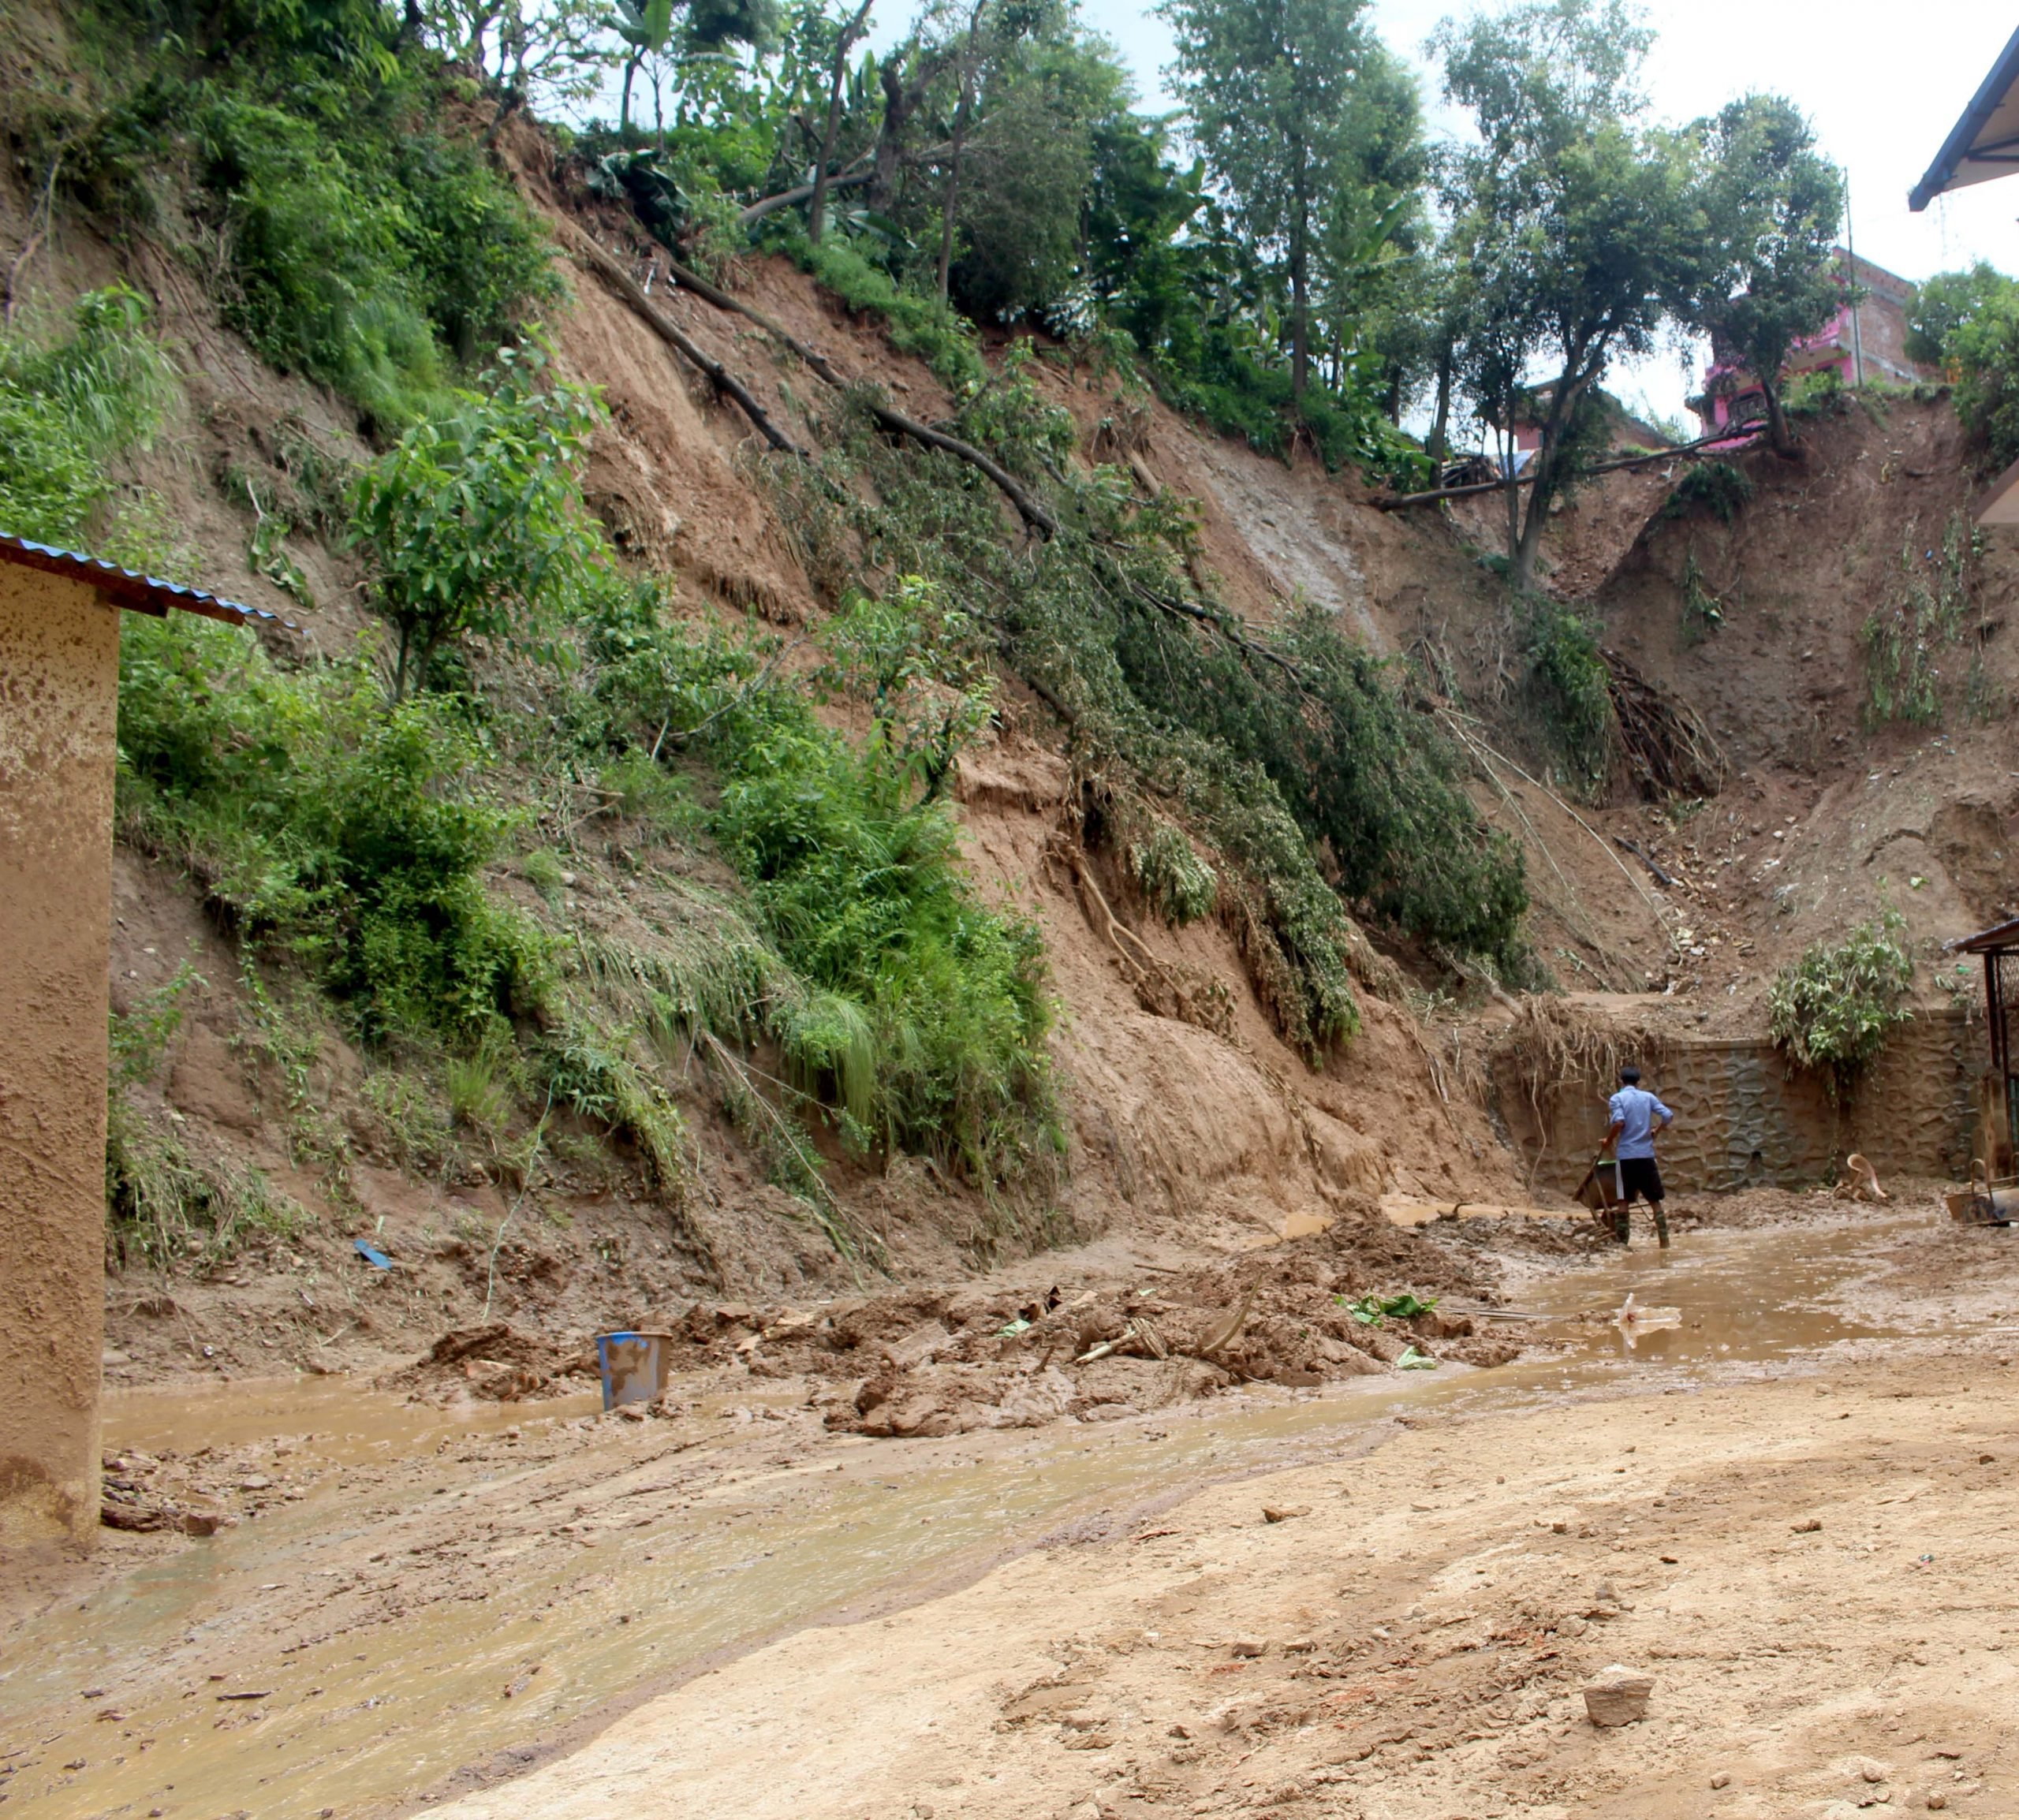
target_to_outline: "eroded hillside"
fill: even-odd
[[[670,1054],[666,1079],[691,1139],[678,1184],[607,1121],[536,1105],[483,1128],[450,1107],[439,1065],[364,1044],[306,999],[280,1000],[174,852],[138,840],[119,852],[114,1012],[131,1019],[174,987],[177,1016],[133,1102],[211,1181],[211,1231],[170,1274],[135,1236],[112,1257],[109,1306],[116,1371],[291,1362],[326,1368],[356,1346],[408,1353],[442,1329],[486,1318],[561,1330],[643,1322],[700,1289],[787,1298],[895,1277],[946,1277],[1047,1244],[1241,1248],[1301,1217],[1355,1216],[1386,1192],[1431,1202],[1517,1199],[1532,1190],[1498,1119],[1484,1059],[1509,1000],[1489,968],[1376,928],[1348,953],[1361,1027],[1349,1042],[1311,1049],[1286,1040],[1249,910],[1179,923],[1158,913],[1103,814],[1101,761],[1059,703],[1012,675],[955,777],[964,853],[985,895],[1041,932],[1062,1146],[1051,1173],[1008,1199],[924,1155],[863,1154],[815,1121],[820,1186],[795,1189],[766,1132],[772,1054]],[[1379,509],[1360,482],[1299,453],[1286,464],[1200,431],[1136,382],[1065,346],[996,340],[986,355],[998,377],[1069,415],[1072,472],[1191,520],[1188,574],[1236,626],[1279,627],[1315,609],[1378,655],[1413,666],[1412,711],[1465,758],[1472,799],[1522,852],[1536,974],[1569,988],[1656,994],[1676,1026],[1758,1031],[1767,979],[1806,942],[1890,904],[1921,952],[2008,906],[2013,782],[2002,751],[2014,657],[2000,632],[2013,571],[1958,529],[1966,488],[1954,423],[1942,401],[1867,403],[1808,425],[1806,462],[1738,457],[1752,490],[1731,517],[1663,506],[1685,468],[1604,483],[1571,509],[1564,580],[1591,593],[1607,643],[1722,749],[1722,793],[1643,804],[1628,766],[1580,794],[1529,685],[1528,632],[1473,543],[1477,519]],[[864,387],[928,425],[954,411],[946,385],[782,259],[748,256],[722,279],[771,329],[679,285],[627,214],[590,196],[544,137],[520,124],[501,143],[507,168],[560,248],[570,294],[547,314],[557,374],[596,388],[609,413],[591,442],[584,494],[625,561],[670,579],[680,614],[771,628],[784,674],[815,666],[809,640],[860,574],[894,560],[831,522],[741,410],[667,342],[667,322],[741,382],[767,419],[817,462],[863,434],[847,410]],[[144,291],[183,371],[180,414],[132,475],[164,500],[205,584],[289,617],[283,658],[347,651],[377,628],[323,476],[368,449],[339,400],[266,367],[145,234],[116,244],[63,222],[28,270],[33,308],[121,278]],[[518,846],[490,884],[565,944],[677,939],[701,902],[734,903],[735,877],[609,794],[524,778]],[[1887,722],[1872,707],[1875,648],[1926,657],[1940,725]],[[0,238],[24,243],[35,198],[12,183]],[[1030,530],[974,476],[1006,544]],[[509,1154],[537,1115],[547,1142],[536,1170]],[[381,1277],[352,1255],[361,1235],[396,1263]],[[875,461],[947,461],[886,438]],[[643,297],[599,272],[589,241]]]

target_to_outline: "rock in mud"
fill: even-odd
[[[1054,1366],[1019,1382],[1002,1397],[996,1408],[995,1425],[1004,1427],[1036,1427],[1060,1418],[1069,1410],[1077,1390],[1071,1379]]]
[[[1582,1690],[1588,1715],[1592,1725],[1607,1729],[1634,1723],[1644,1717],[1655,1684],[1651,1677],[1617,1663],[1605,1669]]]
[[[950,1345],[953,1337],[939,1322],[934,1320],[923,1324],[883,1345],[883,1356],[894,1369],[903,1371],[931,1363]]]

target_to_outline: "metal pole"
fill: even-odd
[[[1845,173],[1845,214],[1846,248],[1849,263],[1847,278],[1853,299],[1849,307],[1855,386],[1863,386],[1861,337],[1859,311],[1854,295],[1857,286],[1854,227],[1853,218],[1850,180]]]

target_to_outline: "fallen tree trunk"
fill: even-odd
[[[809,182],[764,198],[739,212],[735,222],[739,227],[749,226],[782,209],[812,198],[817,185]],[[826,185],[826,193],[830,196],[838,190],[864,185],[871,181],[875,175],[874,169],[831,176]]]
[[[974,446],[912,418],[875,398],[865,397],[863,402],[882,428],[953,456],[980,471],[1011,502],[1028,527],[1048,539],[1058,528],[1056,518],[1046,505],[987,453]],[[824,355],[767,315],[668,257],[666,266],[674,281],[717,308],[744,315],[796,356],[820,379],[838,390],[853,391],[857,389]],[[625,274],[635,308],[652,308],[644,291]],[[598,255],[621,272],[599,248]]]
[[[1498,493],[1531,484],[1532,472],[1480,483],[1431,490],[1402,495],[1373,498],[1368,502],[1381,510],[1395,510],[1448,500]],[[1599,464],[1583,472],[1581,478],[1639,467],[1681,456],[1694,456],[1712,444],[1737,442],[1735,433],[1727,429],[1686,444]],[[1730,451],[1735,453],[1757,445],[1756,434]]]
[[[653,304],[644,291],[618,261],[584,236],[579,237],[577,252],[579,260],[606,282],[660,338],[702,372],[720,392],[732,398],[774,449],[804,458],[808,453],[778,428],[747,387]]]

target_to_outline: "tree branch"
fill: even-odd
[[[1058,531],[1057,519],[1047,505],[987,453],[968,442],[921,423],[874,398],[865,398],[866,406],[883,429],[952,455],[978,469],[1005,494],[1030,528],[1048,539]],[[716,307],[745,315],[801,360],[816,376],[838,390],[853,390],[851,383],[822,352],[798,338],[773,319],[670,259],[666,267],[674,280]],[[644,293],[633,284],[640,300]]]

